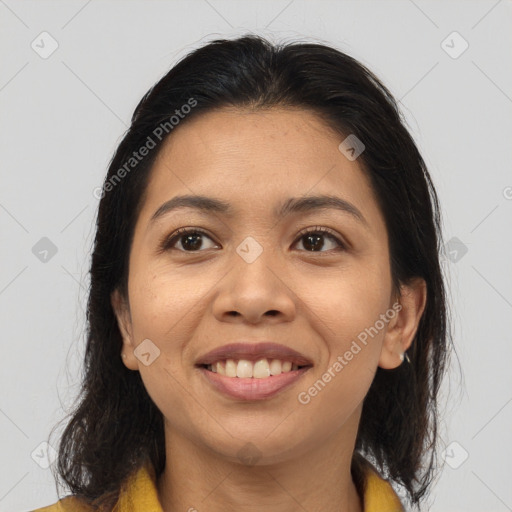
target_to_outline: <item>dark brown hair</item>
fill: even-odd
[[[404,363],[394,370],[378,369],[364,402],[352,465],[352,474],[360,494],[364,489],[364,460],[371,460],[381,473],[405,490],[406,499],[418,507],[434,479],[438,433],[438,393],[447,362],[451,340],[444,282],[439,260],[442,240],[438,199],[425,164],[389,91],[364,65],[335,48],[315,43],[272,44],[259,36],[249,35],[232,40],[216,40],[188,54],[149,90],[136,107],[131,122],[110,163],[101,194],[90,274],[90,288],[87,309],[87,339],[82,386],[59,446],[55,478],[61,478],[73,494],[108,511],[116,500],[122,481],[145,462],[150,460],[159,476],[165,465],[164,429],[162,415],[148,395],[138,372],[127,370],[120,357],[122,340],[110,301],[111,294],[117,287],[126,297],[129,257],[135,223],[141,208],[154,159],[174,128],[171,116],[179,116],[178,126],[210,110],[228,107],[259,109],[277,107],[306,109],[312,111],[343,138],[352,133],[366,145],[359,160],[371,183],[388,230],[391,271],[395,289],[417,275],[427,283],[427,304],[408,354],[411,364]],[[150,137],[155,147],[131,168],[126,166],[135,151],[147,144]]]

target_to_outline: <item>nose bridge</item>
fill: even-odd
[[[231,268],[222,283],[214,305],[215,314],[219,317],[236,312],[250,320],[254,321],[269,311],[284,314],[287,318],[292,314],[294,307],[293,293],[285,284],[285,279],[281,278],[282,272],[277,255],[273,248],[266,248],[254,238],[249,236],[238,245],[235,253],[230,261]],[[267,241],[272,237],[265,237]]]
[[[268,243],[270,236],[264,238],[260,236],[259,241],[255,238],[251,236],[247,236],[236,248],[236,256],[232,262],[233,268],[233,272],[237,274],[234,283],[249,287],[255,290],[260,287],[268,293],[276,289],[276,274],[278,271],[278,259],[275,248],[269,247]]]

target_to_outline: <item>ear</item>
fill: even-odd
[[[133,353],[135,346],[133,341],[131,316],[127,302],[117,288],[111,295],[111,304],[115,314],[117,322],[123,341],[122,353],[118,356],[121,357],[123,362],[128,369],[135,370],[139,370],[138,362]],[[122,357],[123,353],[127,357]]]
[[[395,304],[394,309],[397,313],[394,318],[390,320],[383,342],[381,353],[379,360],[379,366],[384,369],[393,369],[398,367],[402,362],[400,355],[406,351],[411,345],[415,335],[425,307],[427,298],[427,287],[424,279],[417,277],[409,281],[409,283],[401,286],[400,293],[398,300],[399,304]]]

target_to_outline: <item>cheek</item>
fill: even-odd
[[[326,339],[331,339],[330,346],[337,346],[341,349],[361,332],[373,325],[386,310],[389,304],[390,288],[390,277],[378,262],[373,265],[367,264],[356,264],[338,269],[329,274],[309,274],[299,277],[296,282],[298,287],[297,293],[307,308],[312,311],[323,326]]]
[[[355,280],[340,280],[339,286],[331,285],[325,289],[323,295],[319,295],[315,317],[319,319],[317,323],[320,336],[324,339],[328,354],[328,359],[322,362],[313,378],[305,379],[305,383],[297,397],[298,402],[312,415],[321,415],[325,435],[341,427],[364,399],[372,382],[377,367],[386,326],[380,319],[387,309],[387,286],[374,277],[367,274]]]
[[[160,357],[150,366],[140,368],[140,375],[147,393],[167,422],[172,423],[172,428],[180,432],[187,437],[195,434],[195,429],[191,429],[191,425],[195,424],[197,429],[202,421],[207,423],[208,419],[198,401],[194,397],[182,375],[172,364],[172,355],[162,352]]]
[[[191,365],[190,342],[194,337],[203,318],[206,305],[204,300],[213,284],[206,280],[203,273],[197,275],[176,271],[170,272],[168,268],[144,273],[134,274],[130,286],[130,304],[133,328],[134,344],[138,345],[144,340],[149,339],[157,347],[154,351],[160,355],[150,367],[139,365],[139,369],[148,389],[172,401],[176,398],[174,391],[183,387],[183,380],[190,378]],[[178,405],[174,402],[173,407]]]
[[[189,279],[179,278],[175,272],[171,279],[169,271],[153,271],[133,273],[130,283],[130,304],[133,326],[134,343],[137,345],[147,338],[158,347],[159,354],[150,365],[139,364],[139,372],[147,392],[159,410],[168,418],[172,417],[174,427],[185,432],[189,429],[192,418],[186,379],[183,373],[184,355],[187,343],[193,334],[195,305],[202,293]]]
[[[194,279],[189,277],[185,282],[176,272],[171,276],[168,271],[142,272],[135,274],[131,283],[130,296],[130,303],[134,332],[151,339],[151,335],[162,344],[174,328],[178,333],[184,324],[186,326],[186,317],[194,311],[194,306],[201,295],[200,290],[195,284]]]
[[[324,339],[328,354],[328,359],[322,361],[314,380],[310,379],[307,383],[310,387],[301,389],[304,393],[298,400],[312,411],[329,415],[332,425],[341,426],[352,411],[361,403],[369,389],[377,368],[387,324],[381,320],[381,315],[385,314],[389,305],[390,282],[389,276],[379,264],[373,266],[365,264],[364,269],[359,267],[347,268],[325,280],[320,291],[311,281],[309,290],[317,290],[308,303],[308,308],[313,308],[314,315],[320,336]],[[326,408],[326,404],[339,404],[335,406]]]

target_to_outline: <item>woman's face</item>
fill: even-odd
[[[129,308],[124,309],[117,295],[112,296],[124,340],[125,366],[140,373],[147,391],[164,416],[167,433],[174,432],[224,457],[236,459],[249,441],[255,448],[261,462],[282,460],[312,450],[330,436],[347,429],[355,436],[363,402],[378,365],[389,369],[400,364],[394,327],[398,317],[396,297],[392,293],[387,231],[370,186],[357,160],[351,161],[338,148],[343,139],[331,132],[315,114],[303,110],[279,109],[253,112],[226,109],[199,116],[177,128],[167,141],[152,170],[143,207],[136,224],[130,258],[128,288]],[[308,368],[294,371],[296,376],[251,378],[227,377],[198,366],[204,355],[227,344],[272,342],[297,351],[310,363]],[[204,196],[229,205],[229,211],[192,208],[160,209],[168,201],[182,195]],[[353,211],[331,206],[319,208],[303,199],[325,195],[345,201]],[[232,391],[238,383],[245,389],[244,397],[220,390],[212,381],[223,380]],[[179,236],[164,244],[181,228],[193,228],[201,234]],[[268,381],[278,378],[287,385],[271,392]],[[253,367],[234,361],[236,370]],[[303,207],[279,210],[299,202]],[[267,368],[261,360],[258,368],[265,374]],[[268,363],[276,357],[269,353]]]

